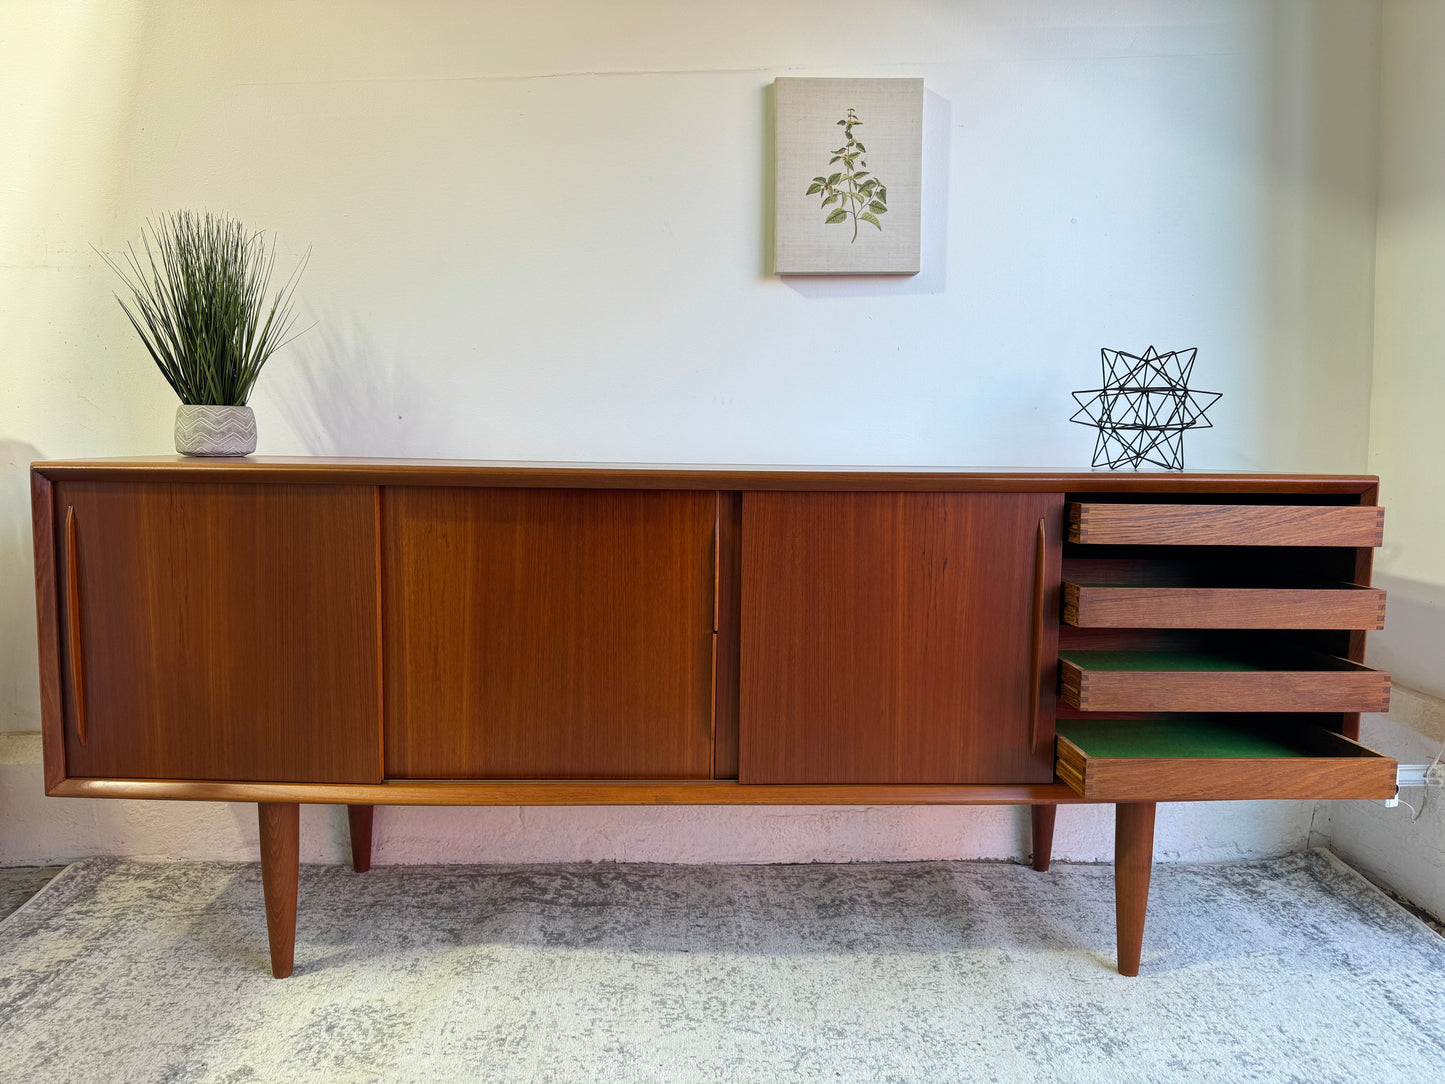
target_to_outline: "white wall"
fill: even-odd
[[[1432,0],[1390,0],[1384,8],[1376,278],[1376,303],[1370,465],[1382,478],[1382,496],[1389,502],[1387,539],[1378,561],[1379,569],[1397,578],[1445,588],[1445,500],[1441,500],[1445,449],[1445,363],[1445,196],[1445,64],[1440,63],[1445,41],[1445,6]]]
[[[1198,384],[1226,393],[1212,429],[1187,439],[1191,466],[1329,471],[1366,466],[1372,337],[1379,6],[1355,0],[1011,0],[691,4],[655,2],[93,4],[14,0],[0,8],[0,130],[7,133],[0,194],[0,517],[0,729],[38,726],[24,464],[31,458],[167,452],[174,403],[110,296],[115,283],[89,246],[119,251],[149,213],[187,206],[229,210],[278,234],[283,265],[315,246],[300,296],[316,328],[272,363],[255,396],[261,451],[600,460],[1087,465],[1092,436],[1068,422],[1070,389],[1093,385],[1099,347],[1199,346]],[[778,75],[923,76],[926,82],[924,272],[913,279],[782,280],[766,275],[767,85]],[[945,833],[962,853],[1013,852],[1017,830],[991,835],[989,812],[953,811]],[[808,853],[814,815],[737,811],[762,833],[798,831],[790,853]],[[1308,811],[1256,810],[1280,851],[1308,833]],[[907,836],[936,813],[889,813],[881,853],[909,854]],[[1192,839],[1220,839],[1232,813],[1215,808],[1184,813]],[[615,813],[526,814],[584,834]],[[1106,825],[1083,837],[1073,854],[1107,855]],[[682,817],[654,853],[676,853],[690,831]]]
[[[1445,6],[1430,0],[1390,0],[1384,10],[1376,281],[1376,312],[1369,463],[1382,480],[1382,501],[1387,507],[1386,541],[1376,564],[1390,593],[1390,628],[1377,642],[1381,659],[1410,684],[1445,697],[1445,485],[1445,365],[1440,362],[1445,343],[1445,142],[1445,73],[1439,60],[1445,45]]]
[[[1388,590],[1387,630],[1372,637],[1369,661],[1392,671],[1398,684],[1389,716],[1367,723],[1362,738],[1405,762],[1428,763],[1445,740],[1445,481],[1445,304],[1445,66],[1445,5],[1433,0],[1387,0],[1383,13],[1375,336],[1369,467],[1381,476],[1381,498],[1386,507],[1386,540],[1377,562],[1377,581]],[[1406,801],[1426,806],[1418,821],[1403,807],[1392,810],[1355,803],[1334,803],[1327,820],[1332,845],[1340,854],[1434,912],[1445,916],[1445,790],[1405,792]]]

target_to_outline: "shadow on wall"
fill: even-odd
[[[288,423],[309,455],[408,457],[434,455],[437,447],[454,447],[465,443],[464,425],[447,406],[446,393],[427,381],[421,368],[410,364],[395,352],[385,355],[355,315],[322,317],[315,328],[295,343],[293,361],[269,388],[275,409]],[[436,420],[430,427],[415,424],[419,416]]]
[[[1378,68],[1360,62],[1360,42],[1376,41],[1371,55],[1378,57],[1379,13],[1375,5],[1272,5],[1268,7],[1266,35],[1258,58],[1266,105],[1258,137],[1259,161],[1250,164],[1268,181],[1257,252],[1264,290],[1257,311],[1259,339],[1269,358],[1242,402],[1254,402],[1261,451],[1254,466],[1307,471],[1363,470],[1367,461],[1370,384],[1373,343]]]
[[[952,105],[946,98],[925,89],[922,143],[921,261],[918,275],[851,275],[783,276],[781,281],[805,298],[875,297],[945,293],[947,277],[948,221],[952,119]],[[775,264],[776,209],[775,196],[776,178],[774,92],[772,83],[764,88],[764,193],[763,266],[765,275],[773,276]]]
[[[39,701],[32,538],[30,508],[29,463],[46,457],[31,444],[0,438],[0,538],[0,628],[0,643],[6,646],[0,654],[0,730],[39,730]]]
[[[1395,682],[1437,698],[1445,698],[1445,635],[1445,587],[1382,572],[1375,575],[1372,582],[1387,591],[1387,607],[1385,628],[1368,636],[1368,660],[1370,665],[1389,671]]]

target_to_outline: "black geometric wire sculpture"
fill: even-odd
[[[1080,407],[1069,420],[1099,428],[1092,465],[1118,469],[1127,465],[1137,470],[1144,462],[1175,471],[1184,469],[1183,434],[1191,428],[1212,428],[1205,412],[1222,397],[1222,393],[1190,390],[1188,384],[1198,348],[1159,354],[1152,345],[1141,356],[1101,349],[1103,388],[1071,392]]]

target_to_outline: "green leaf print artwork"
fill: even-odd
[[[825,218],[825,224],[843,224],[852,221],[853,233],[850,243],[857,242],[859,221],[868,222],[881,231],[883,227],[878,216],[887,212],[887,188],[878,178],[867,170],[866,146],[854,136],[854,128],[863,125],[854,110],[849,108],[845,117],[835,123],[845,128],[845,144],[832,151],[829,166],[842,163],[840,171],[814,177],[805,195],[821,195],[820,210],[838,204]]]

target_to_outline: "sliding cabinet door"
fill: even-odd
[[[1052,780],[1053,670],[1056,666],[1062,494],[918,493],[746,493],[742,507],[741,780],[746,783],[1026,783]]]
[[[702,492],[388,487],[383,491],[386,730],[386,773],[395,778],[709,778],[712,758],[716,493]]]
[[[376,489],[362,486],[76,482],[57,483],[54,504],[59,574],[66,761],[68,776],[290,782],[380,782],[379,622]]]

